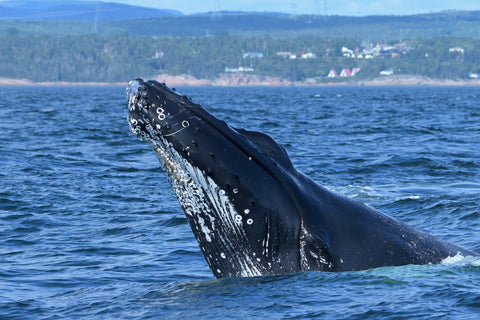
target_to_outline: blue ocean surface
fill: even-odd
[[[356,272],[309,272],[267,277],[216,280],[207,266],[181,208],[154,154],[147,143],[140,142],[128,129],[125,87],[0,87],[0,319],[261,319],[480,319],[480,263],[479,259],[455,257],[439,265],[388,267]],[[177,89],[231,125],[267,133],[285,147],[296,167],[327,188],[366,203],[395,218],[455,244],[480,252],[480,89],[473,87],[243,87],[186,87]]]

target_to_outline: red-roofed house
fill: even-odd
[[[348,77],[352,76],[352,75],[349,69],[345,68],[346,69],[342,69],[340,76],[341,77]]]
[[[338,75],[335,69],[331,69],[327,77],[332,78],[338,77]]]

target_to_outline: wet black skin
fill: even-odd
[[[204,234],[195,227],[195,217],[187,216],[204,255],[213,273],[218,277],[242,277],[241,266],[235,263],[235,256],[242,254],[250,255],[257,262],[261,275],[280,274],[309,270],[332,271],[353,271],[385,266],[397,266],[411,264],[439,263],[445,258],[460,253],[465,256],[477,254],[416,230],[361,203],[326,189],[295,169],[284,149],[268,136],[261,133],[232,128],[209,113],[199,105],[171,90],[163,84],[153,81],[145,82],[139,79],[131,82],[127,91],[142,102],[143,107],[130,108],[129,120],[131,129],[148,140],[154,135],[161,135],[189,162],[214,180],[225,192],[235,208],[242,216],[242,224],[248,240],[231,239],[237,248],[226,253],[228,259],[218,258],[223,249],[216,241],[220,235],[231,237],[227,226],[222,224],[220,216],[211,242],[206,241]],[[157,129],[147,130],[147,125]],[[132,119],[136,120],[136,125],[132,126]],[[248,215],[243,209],[249,209]]]

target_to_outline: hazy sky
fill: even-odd
[[[406,14],[436,12],[446,10],[480,10],[480,0],[302,0],[204,0],[200,1],[184,0],[147,0],[143,1],[129,0],[102,0],[108,2],[115,2],[139,5],[150,7],[161,8],[175,9],[187,14],[216,10],[269,11],[301,14],[305,13],[312,14],[357,15],[392,14]]]

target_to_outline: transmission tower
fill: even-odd
[[[294,2],[292,2],[291,5],[291,12],[292,16],[296,18],[298,6],[296,1]]]
[[[314,15],[320,15],[319,4],[319,0],[315,0],[314,3],[315,4],[314,11]]]
[[[100,9],[100,3],[98,0],[96,3],[96,11],[94,19],[94,33],[97,34],[98,32],[98,24]]]
[[[221,17],[221,11],[220,4],[220,0],[215,0],[214,3],[214,7],[211,14],[211,20],[220,19]]]

